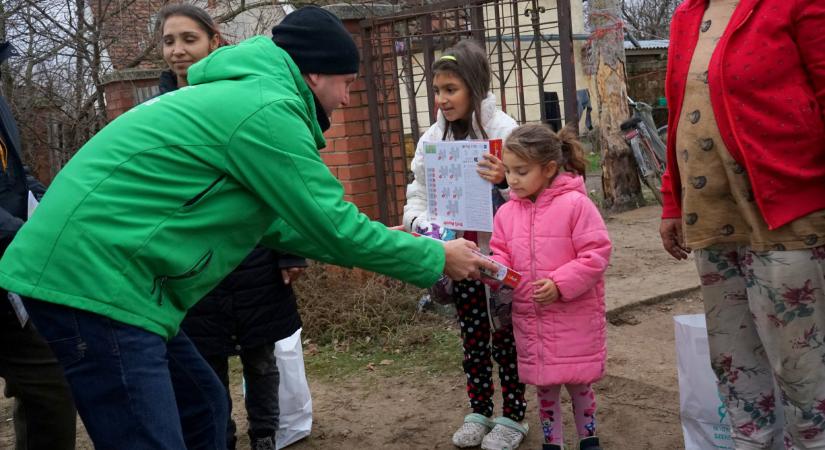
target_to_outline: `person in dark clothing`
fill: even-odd
[[[274,342],[293,335],[301,326],[296,299],[290,283],[297,278],[307,264],[304,258],[283,255],[263,247],[256,247],[237,268],[190,310],[180,326],[226,387],[230,413],[227,427],[227,449],[234,449],[237,441],[235,424],[231,417],[232,402],[229,393],[228,358],[235,355],[240,357],[246,382],[246,397],[245,404],[248,416],[250,445],[254,449],[274,449],[279,422],[279,409],[278,400],[279,376],[274,353]],[[189,66],[206,56],[223,43],[218,28],[206,12],[191,5],[180,4],[167,7],[160,12],[159,17],[164,59],[171,69],[162,72],[159,85],[161,95],[187,85],[187,71]]]
[[[290,284],[296,277],[295,269],[307,265],[303,258],[280,254],[259,246],[218,286],[191,309],[182,323],[182,328],[228,389],[228,356],[238,355],[241,360],[246,387],[245,405],[248,417],[250,443],[252,448],[266,448],[270,441],[273,449],[279,422],[278,392],[279,375],[274,354],[274,343],[295,333],[302,326],[294,292]],[[227,448],[235,449],[236,427],[230,416],[227,432]]]
[[[28,320],[19,297],[0,288],[0,375],[5,381],[5,396],[15,398],[14,416],[15,436],[15,448],[20,450],[53,449],[71,449],[75,448],[76,414],[70,391],[61,367],[47,344]],[[20,158],[21,141],[15,120],[5,99],[0,94],[0,257],[28,217],[28,193],[32,192],[38,200],[45,194],[45,187],[27,172]],[[0,43],[0,64],[13,53],[13,48],[9,42]]]

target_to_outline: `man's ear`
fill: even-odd
[[[309,86],[309,87],[313,88],[317,86],[319,83],[320,74],[310,73],[308,74],[303,74],[303,77]]]

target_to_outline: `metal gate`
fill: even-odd
[[[406,186],[410,180],[409,164],[419,137],[435,120],[436,113],[430,68],[435,59],[444,50],[463,38],[473,38],[483,45],[489,55],[492,71],[492,91],[496,95],[499,107],[521,123],[543,121],[557,127],[563,122],[577,122],[577,111],[570,0],[448,0],[388,16],[366,19],[361,22],[371,129],[380,219],[387,224],[399,224],[402,217]]]

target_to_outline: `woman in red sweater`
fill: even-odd
[[[684,259],[692,249],[701,281],[708,327],[711,363],[731,420],[735,448],[771,448],[774,442],[784,440],[785,448],[825,448],[825,184],[825,2],[802,0],[687,0],[677,9],[672,22],[666,92],[669,101],[668,172],[663,182],[664,206],[660,231],[665,249],[677,259]],[[777,421],[776,407],[784,408],[785,422]],[[774,382],[779,386],[783,399],[774,398]]]

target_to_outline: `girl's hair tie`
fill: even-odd
[[[457,58],[456,60],[455,56],[449,55],[444,55],[439,58],[439,60],[449,60],[455,62],[457,62]]]

